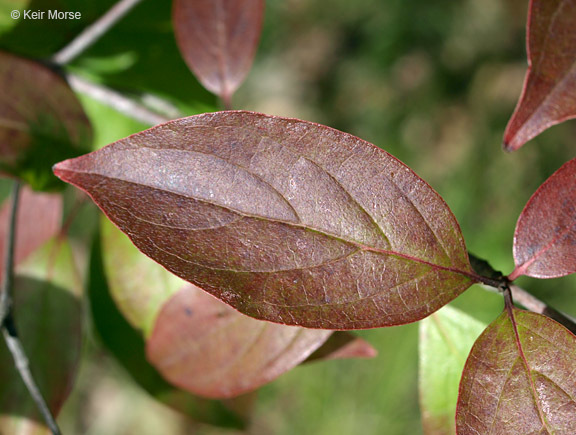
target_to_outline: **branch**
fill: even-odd
[[[71,88],[80,93],[87,95],[100,102],[111,107],[121,113],[140,122],[150,125],[155,125],[167,122],[170,118],[164,116],[150,110],[131,99],[106,87],[94,83],[86,80],[74,74],[68,74],[67,78]]]
[[[14,181],[13,189],[11,199],[12,197],[11,209],[8,224],[8,228],[5,247],[5,258],[0,298],[0,326],[3,326],[6,319],[9,315],[11,311],[13,297],[12,293],[14,277],[14,254],[15,250],[17,214],[19,203],[21,186],[19,181]]]
[[[48,427],[54,435],[60,435],[60,431],[55,420],[32,375],[26,355],[17,335],[12,308],[14,276],[14,255],[16,243],[16,238],[17,218],[20,194],[20,182],[15,180],[12,194],[11,205],[10,218],[8,223],[9,227],[7,232],[4,274],[2,285],[2,291],[0,299],[0,327],[8,348],[12,355],[17,369],[30,394],[37,406]]]
[[[545,303],[523,289],[517,285],[511,284],[510,287],[514,301],[523,306],[530,311],[545,315],[560,323],[576,335],[576,319],[557,310],[549,306]]]
[[[104,34],[131,10],[137,4],[142,0],[120,0],[106,13],[91,25],[87,27],[71,42],[53,56],[51,60],[56,64],[63,65],[70,62],[92,45]]]

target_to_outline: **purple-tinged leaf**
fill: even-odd
[[[319,124],[247,112],[219,112],[172,121],[117,142],[93,153],[57,164],[54,170],[59,177],[86,191],[113,222],[123,230],[140,250],[180,277],[195,284],[252,317],[288,324],[328,329],[357,329],[403,324],[422,319],[460,294],[478,279],[471,267],[458,223],[441,197],[400,161],[370,143]]]
[[[82,289],[82,281],[78,275],[71,248],[64,239],[56,239],[45,245],[28,258],[18,269],[14,290],[15,300],[14,304],[15,320],[20,339],[27,354],[31,370],[48,405],[54,415],[58,413],[71,390],[80,356],[82,328],[82,311],[80,300]],[[16,370],[13,359],[5,345],[4,340],[0,340],[0,422],[0,434],[46,434],[50,432],[44,424],[35,404]]]
[[[528,18],[527,47],[529,68],[526,76],[522,95],[504,134],[504,145],[507,150],[513,151],[551,126],[576,116],[576,25],[576,3],[572,0],[531,0]]]
[[[514,322],[506,311],[485,330],[475,343],[465,366],[460,385],[456,419],[457,433],[462,434],[476,433],[513,434],[573,434],[576,426],[576,384],[573,377],[576,372],[576,337],[561,325],[543,315],[513,309]]]
[[[15,263],[18,264],[60,231],[63,204],[61,195],[56,194],[36,193],[25,187],[21,190],[20,202],[17,219],[17,226],[15,254]],[[4,265],[4,250],[10,211],[10,203],[5,203],[0,210],[0,265]],[[0,281],[4,272],[0,266]]]
[[[173,0],[173,20],[176,39],[181,53],[188,66],[206,89],[219,96],[229,105],[232,95],[244,80],[250,69],[255,55],[261,32],[265,0]]]
[[[426,435],[451,435],[455,433],[455,415],[458,396],[458,388],[462,372],[468,355],[475,341],[487,325],[450,306],[446,306],[419,323],[419,393],[423,429]]]
[[[0,51],[0,171],[21,178],[36,190],[48,190],[57,186],[58,180],[49,172],[52,165],[62,159],[77,156],[86,151],[86,147],[91,135],[90,124],[76,96],[62,77],[41,63],[19,57]]]
[[[516,267],[509,276],[509,280],[513,280],[522,275],[540,278],[551,278],[563,276],[576,272],[576,158],[565,164],[540,186],[530,199],[521,214],[517,223],[514,238],[513,252]]]
[[[158,316],[147,346],[147,355],[150,362],[173,384],[196,395],[213,398],[229,398],[252,391],[276,378],[302,362],[330,336],[331,331],[308,329],[255,320],[240,313],[189,283],[167,302]]]

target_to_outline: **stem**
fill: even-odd
[[[142,0],[120,0],[107,12],[92,24],[84,29],[79,35],[66,46],[58,52],[52,57],[52,61],[57,64],[62,65],[69,63],[92,45],[104,34],[122,18],[137,4]]]
[[[20,196],[20,189],[21,185],[19,181],[14,181],[11,199],[11,207],[8,225],[8,231],[6,232],[5,257],[3,275],[0,298],[0,326],[4,325],[5,320],[10,314],[12,307],[12,293],[14,277],[14,257],[16,237],[17,216]]]
[[[557,310],[551,307],[523,289],[515,285],[510,285],[511,292],[516,302],[533,312],[545,315],[556,321],[564,326],[574,334],[576,334],[576,319]]]
[[[103,86],[93,83],[73,74],[68,74],[68,81],[72,89],[80,93],[87,95],[96,100],[106,105],[131,118],[148,125],[155,125],[167,122],[169,118],[152,111],[121,94]]]
[[[0,327],[3,336],[8,348],[12,355],[17,369],[31,396],[38,408],[48,427],[54,435],[59,435],[60,431],[54,418],[34,379],[30,370],[28,360],[17,334],[12,308],[13,304],[14,264],[14,255],[16,243],[17,218],[20,194],[20,181],[15,181],[13,187],[9,225],[7,233],[5,259],[3,274],[2,291],[0,301]]]

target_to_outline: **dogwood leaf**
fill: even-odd
[[[566,163],[542,184],[530,199],[521,214],[516,226],[513,249],[516,268],[510,275],[509,279],[513,280],[522,275],[526,275],[538,278],[551,278],[563,276],[576,272],[576,158]]]
[[[254,390],[294,367],[304,360],[330,336],[331,331],[308,329],[255,320],[240,313],[194,286],[189,284],[172,297],[162,308],[147,344],[148,359],[172,384],[203,397],[220,398],[229,398]]]
[[[576,116],[576,25],[576,3],[571,0],[531,0],[528,19],[527,46],[529,65],[522,94],[514,113],[506,129],[504,137],[504,145],[507,150],[513,151],[551,126]]]
[[[264,9],[264,0],[174,0],[173,5],[173,18],[175,35],[180,51],[189,67],[205,88],[222,98],[228,106],[232,95],[244,80],[250,69],[255,55],[261,32]]]
[[[139,249],[177,275],[207,291],[249,316],[281,323],[327,329],[357,329],[409,323],[424,318],[460,294],[478,278],[472,270],[458,223],[441,197],[405,165],[381,149],[351,135],[318,124],[248,112],[219,112],[172,121],[122,140],[90,154],[59,163],[54,170],[59,177],[85,190],[116,225],[124,231]]]
[[[561,325],[545,316],[513,308],[513,319],[506,311],[485,330],[475,343],[466,364],[462,377],[457,408],[456,423],[458,433],[490,433],[509,434],[546,433],[571,434],[576,424],[576,385],[572,376],[576,371],[576,337]]]

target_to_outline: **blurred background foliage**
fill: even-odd
[[[406,163],[443,196],[460,222],[469,250],[506,274],[513,269],[512,248],[513,232],[518,215],[535,189],[562,164],[574,156],[573,145],[576,123],[570,122],[552,128],[511,155],[501,151],[502,133],[520,94],[526,66],[525,29],[528,0],[413,0],[409,2],[398,0],[267,0],[263,37],[252,72],[235,97],[234,107],[315,121],[349,132],[380,146]],[[301,366],[261,390],[249,434],[356,434],[420,434],[417,383],[417,323],[407,326],[359,332],[379,350],[379,357],[369,361],[334,361]],[[146,0],[66,69],[155,106],[159,97],[186,115],[218,110],[218,101],[197,83],[179,55],[173,36],[169,1]],[[111,357],[91,327],[78,383],[60,418],[65,433],[92,434],[220,434],[232,432],[192,423],[154,401],[131,380],[130,374]],[[46,59],[114,4],[113,0],[31,0],[28,9],[81,11],[81,21],[0,20],[0,48],[20,54]],[[95,149],[147,127],[119,114],[84,95],[81,99],[95,127]],[[552,305],[575,315],[574,277],[542,281],[522,277],[518,283]],[[474,286],[452,304],[487,323],[497,317],[502,304],[499,296]],[[2,6],[24,2],[1,0]]]

